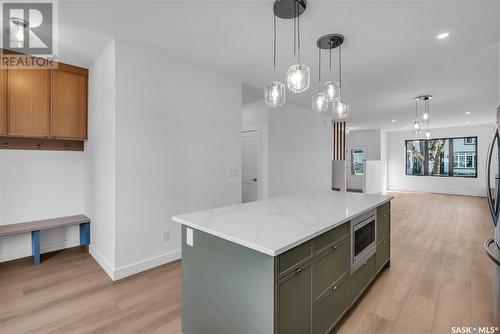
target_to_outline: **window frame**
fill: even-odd
[[[404,176],[411,176],[420,177],[424,176],[431,177],[444,177],[467,178],[472,178],[470,179],[478,178],[478,136],[461,136],[459,137],[441,137],[437,138],[425,139],[418,138],[405,140],[404,145],[405,158],[404,163]],[[457,175],[434,175],[420,174],[408,174],[407,165],[408,167],[408,142],[422,141],[424,146],[428,148],[428,141],[433,140],[447,140],[452,143],[456,139],[463,139],[465,145],[475,145],[475,157],[476,157],[473,161],[474,167],[457,167],[457,168],[470,169],[475,169],[475,176]],[[455,167],[455,157],[456,153],[464,153],[463,151],[457,152],[453,151],[449,158],[452,160],[448,162],[452,167],[452,171]],[[466,138],[474,138],[474,143],[466,144]],[[464,155],[465,166],[467,165],[467,155]],[[429,162],[427,155],[424,164],[428,164]]]

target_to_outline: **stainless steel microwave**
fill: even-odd
[[[376,211],[375,209],[354,218],[351,222],[351,263],[350,270],[352,274],[361,267],[369,258],[375,254],[377,242],[377,218]]]

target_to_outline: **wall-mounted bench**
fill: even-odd
[[[80,245],[85,246],[90,244],[90,219],[84,215],[76,215],[74,216],[70,216],[20,223],[5,225],[0,225],[0,237],[17,234],[31,232],[33,261],[35,265],[40,263],[40,231],[52,228],[74,225],[80,225]]]

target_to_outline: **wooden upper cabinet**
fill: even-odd
[[[49,137],[50,96],[50,70],[30,70],[26,69],[10,70],[9,68],[7,76],[7,99],[8,121],[8,135],[16,136],[35,137]]]
[[[7,134],[7,95],[6,91],[7,89],[6,82],[7,78],[6,74],[6,70],[2,69],[0,69],[0,135],[4,135]]]
[[[84,140],[87,138],[87,75],[82,74],[77,71],[71,71],[64,68],[52,71],[52,103],[51,126],[51,136],[55,138],[75,139]]]

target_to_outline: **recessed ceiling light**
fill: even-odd
[[[448,37],[449,37],[450,34],[447,32],[445,32],[440,34],[436,37],[439,39],[444,39]]]
[[[466,115],[470,115],[472,113],[470,111],[466,111],[465,113]]]
[[[394,119],[392,119],[392,123],[395,123],[397,121]]]
[[[470,124],[470,121],[467,121],[464,123],[469,124]]]
[[[409,126],[405,126],[405,129],[409,129]]]

